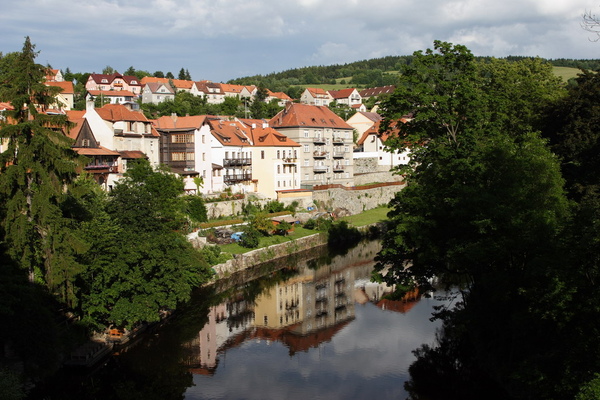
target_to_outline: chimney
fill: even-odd
[[[176,113],[171,113],[171,117],[173,121],[174,125],[175,128],[176,124],[178,118]]]

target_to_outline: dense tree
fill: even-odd
[[[440,278],[450,284],[462,283],[462,303],[451,312],[441,313],[452,339],[441,344],[439,350],[456,357],[449,365],[461,366],[457,374],[464,376],[484,376],[517,398],[533,391],[541,398],[548,397],[559,385],[547,385],[548,380],[562,378],[556,366],[558,351],[538,355],[542,346],[555,344],[560,333],[556,330],[541,341],[537,332],[550,329],[555,321],[564,321],[570,290],[565,287],[565,278],[560,271],[564,260],[559,239],[569,213],[558,162],[542,138],[533,129],[544,98],[556,99],[561,89],[549,71],[535,62],[525,62],[514,68],[503,63],[479,64],[464,46],[435,42],[434,49],[415,53],[411,64],[404,67],[397,91],[383,104],[384,128],[398,127],[400,134],[387,143],[394,148],[412,147],[411,167],[405,170],[408,186],[392,200],[391,225],[378,258],[379,278],[403,288],[415,285],[430,289],[433,278]],[[450,346],[461,349],[460,354],[445,351]],[[403,124],[397,121],[401,116],[410,116],[409,121]],[[439,354],[428,350],[427,356]]]
[[[207,264],[182,234],[175,231],[183,226],[182,203],[183,183],[180,178],[164,170],[154,170],[146,160],[131,164],[122,181],[118,183],[110,194],[106,208],[97,207],[94,219],[84,225],[84,236],[93,246],[82,256],[89,269],[81,276],[81,307],[85,323],[94,329],[112,325],[129,328],[141,322],[158,321],[161,311],[175,309],[177,304],[188,299],[192,289],[209,276]]]
[[[2,222],[9,247],[9,254],[30,274],[30,280],[46,284],[53,290],[63,291],[70,290],[62,286],[70,280],[66,277],[76,275],[80,267],[72,261],[73,253],[83,250],[84,246],[74,232],[77,221],[64,215],[64,205],[67,198],[66,186],[76,177],[77,155],[70,147],[71,141],[62,131],[69,128],[65,117],[45,115],[43,111],[54,103],[55,88],[43,84],[47,68],[35,63],[36,53],[28,37],[21,53],[12,53],[0,59],[0,98],[11,103],[15,110],[7,112],[8,120],[0,124],[0,137],[6,140],[6,150],[0,154],[0,194],[5,212]]]

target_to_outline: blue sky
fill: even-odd
[[[600,14],[600,2],[593,0],[265,0],[38,0],[16,1],[2,0],[0,7],[0,53],[20,51],[25,37],[29,36],[40,52],[37,61],[65,71],[68,66],[72,72],[100,72],[108,65],[122,73],[130,66],[143,70],[178,73],[181,68],[187,68],[194,80],[211,80],[217,82],[255,74],[266,74],[304,66],[338,64],[391,55],[408,55],[427,48],[437,39],[467,46],[476,55],[503,57],[509,55],[536,56],[547,58],[600,58],[600,42],[592,41],[597,37],[581,28],[582,15],[587,11]]]

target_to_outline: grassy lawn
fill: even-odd
[[[362,213],[342,218],[342,220],[348,221],[351,225],[356,226],[363,226],[386,220],[387,218],[387,214],[391,209],[387,207],[379,207],[374,209],[368,210]]]
[[[380,207],[355,215],[341,218],[347,221],[354,226],[363,226],[382,221],[387,219],[387,214],[390,209],[386,207]],[[258,248],[261,248],[276,244],[284,243],[299,238],[319,233],[319,231],[306,229],[300,226],[295,226],[293,231],[287,236],[280,236],[276,235],[268,237],[262,237]],[[221,245],[221,250],[224,252],[234,254],[241,254],[253,250],[243,247],[236,243]]]
[[[581,72],[578,68],[564,67],[553,67],[553,70],[554,74],[562,78],[564,82],[567,82],[570,78],[574,78]]]

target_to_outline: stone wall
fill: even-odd
[[[399,183],[395,185],[389,185],[372,188],[367,188],[363,189],[357,188],[350,190],[342,188],[334,188],[323,190],[317,190],[313,192],[313,198],[319,209],[328,210],[332,211],[337,208],[345,208],[352,214],[357,214],[366,210],[372,209],[384,204],[388,204],[390,200],[394,198],[395,194],[405,186]]]
[[[229,260],[225,263],[213,266],[215,273],[215,280],[223,278],[251,267],[265,262],[283,257],[306,250],[321,246],[327,243],[327,235],[320,233],[289,241],[289,242],[258,249],[245,253],[236,255],[233,259]]]

